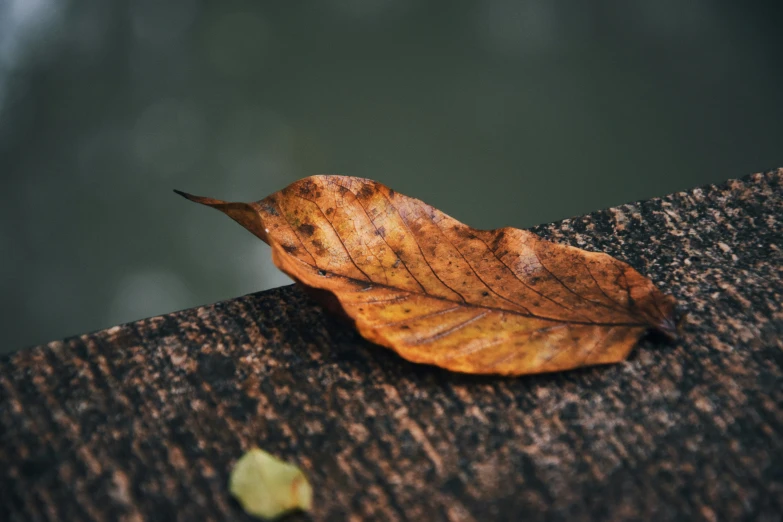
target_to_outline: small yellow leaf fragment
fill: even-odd
[[[274,519],[290,511],[298,509],[309,511],[312,504],[312,488],[301,470],[295,466],[282,461],[261,449],[253,448],[245,453],[235,464],[229,480],[229,491],[239,502],[247,513],[266,519]]]

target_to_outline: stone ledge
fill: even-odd
[[[290,518],[324,520],[615,520],[728,519],[777,520],[783,507],[783,175],[783,169],[606,210],[532,229],[548,239],[608,253],[631,264],[677,298],[688,315],[680,341],[670,346],[647,338],[624,364],[512,379],[460,375],[405,362],[388,350],[369,344],[324,313],[293,285],[23,350],[0,358],[0,463],[5,471],[0,482],[1,520],[250,520],[228,495],[227,478],[234,461],[253,444],[299,464],[310,477],[315,489],[314,513]]]

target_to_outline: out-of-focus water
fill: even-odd
[[[176,197],[172,188],[226,199],[257,200],[299,178],[318,173],[336,173],[373,178],[427,202],[475,227],[528,226],[783,165],[783,43],[780,12],[749,9],[743,2],[688,1],[584,2],[488,0],[474,1],[357,0],[296,2],[166,0],[0,0],[0,272],[0,352],[288,283],[270,262],[268,248],[224,216]]]

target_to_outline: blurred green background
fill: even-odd
[[[308,174],[331,173],[368,177],[423,200],[476,227],[529,226],[783,165],[783,35],[779,2],[651,1],[626,2],[353,0],[300,2],[165,0],[0,0],[0,213],[0,318],[4,351],[277,286],[289,281],[271,265],[268,248],[226,217],[177,197],[172,188],[225,199],[257,200]]]

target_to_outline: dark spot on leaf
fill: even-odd
[[[298,249],[297,248],[296,246],[292,245],[285,244],[284,246],[283,244],[283,248],[287,253],[292,254],[296,253]]]
[[[404,313],[410,313],[411,311],[411,309],[407,308],[405,310],[404,308]]]
[[[367,199],[371,197],[374,193],[374,191],[368,184],[364,184],[366,185],[363,185],[358,194],[359,199],[360,198]]]
[[[401,328],[402,329],[406,329],[406,330],[410,329],[410,326],[406,325],[402,325]]]
[[[482,296],[486,297],[490,295],[489,294],[487,291],[483,291],[482,294]]]
[[[380,237],[385,237],[386,233],[384,225],[380,227],[378,227],[377,231],[376,231],[378,235],[382,236]]]
[[[328,215],[332,214],[334,211],[334,209],[330,207],[331,208],[329,208],[324,212]]]
[[[317,272],[319,276],[324,276],[328,273],[320,268]]]
[[[389,189],[388,193],[389,197],[389,198],[393,198],[395,194],[395,191],[393,189]]]
[[[329,251],[326,249],[321,241],[317,239],[316,239],[311,241],[311,242],[316,249],[316,255],[320,256],[324,256],[328,255]]]
[[[397,268],[399,265],[401,261],[400,258],[397,258],[392,266],[392,268]]]
[[[310,180],[306,180],[301,183],[299,187],[299,195],[303,197],[308,197],[313,194],[317,187],[314,182]]]
[[[306,223],[299,226],[299,231],[303,234],[307,236],[312,236],[315,231],[315,227],[311,224]]]
[[[500,231],[496,236],[493,242],[492,249],[493,251],[497,251],[501,242],[505,237],[506,236],[506,232],[504,231]]]
[[[278,216],[279,214],[276,207],[276,199],[270,196],[266,198],[260,202],[261,209],[265,212],[273,216]]]

